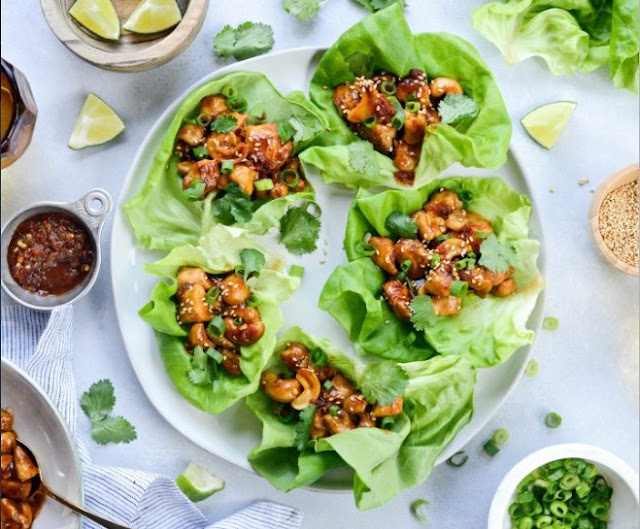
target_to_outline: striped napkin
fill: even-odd
[[[302,513],[297,509],[270,502],[259,502],[211,526],[199,510],[180,492],[171,478],[136,470],[94,465],[85,446],[76,436],[76,443],[83,468],[85,507],[116,521],[141,529],[298,529],[302,522]],[[71,432],[75,436],[78,405],[72,369],[73,354],[72,347],[73,308],[69,306],[58,308],[49,313],[34,311],[21,306],[4,306],[1,311],[1,355],[24,369],[47,393],[66,421]],[[99,529],[98,525],[88,520],[83,520],[83,529]]]

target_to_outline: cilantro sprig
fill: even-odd
[[[304,205],[290,208],[280,219],[280,231],[279,242],[285,246],[289,252],[295,255],[299,255],[312,252],[317,248],[317,241],[320,232],[321,222],[318,215],[314,215],[308,211],[309,207],[313,204],[320,211],[319,206],[313,202],[308,202]]]
[[[289,13],[298,17],[300,20],[305,21],[314,17],[318,12],[320,5],[320,0],[284,0],[283,5],[284,9]]]
[[[406,215],[398,211],[392,211],[387,217],[385,221],[385,228],[394,236],[402,238],[412,238],[416,236],[418,229],[417,223]]]
[[[295,444],[296,448],[300,453],[304,450],[309,440],[311,430],[316,407],[315,405],[308,405],[299,413],[299,421],[296,425],[295,430]]]
[[[217,367],[224,359],[223,355],[213,348],[209,348],[205,351],[200,347],[195,347],[190,362],[190,368],[187,372],[187,376],[192,383],[197,386],[210,386],[217,377]]]
[[[210,129],[212,132],[227,133],[233,132],[236,128],[238,123],[237,119],[233,116],[226,114],[224,114],[213,121],[210,126]]]
[[[349,157],[349,162],[354,170],[362,173],[371,178],[376,177],[380,170],[380,167],[372,144],[368,142],[357,142],[351,143],[348,147]]]
[[[379,361],[381,362],[372,363],[367,366],[363,373],[361,384],[361,390],[367,401],[384,406],[390,404],[399,396],[403,395],[408,383],[408,375],[400,366],[393,362],[389,361]]]
[[[266,24],[247,21],[234,28],[228,24],[213,38],[213,44],[215,53],[222,58],[228,58],[232,56],[238,60],[242,60],[268,52],[274,46],[274,39],[272,27]]]
[[[80,401],[81,408],[92,424],[91,435],[94,441],[101,445],[112,443],[128,443],[138,438],[135,428],[128,420],[121,416],[111,416],[116,400],[113,384],[107,379],[103,379],[91,385],[82,395]]]
[[[237,183],[231,183],[225,187],[225,194],[220,198],[214,201],[212,211],[219,221],[226,225],[231,225],[237,222],[247,222],[252,218],[253,210],[250,197],[243,192]]]
[[[236,273],[241,273],[245,280],[253,275],[258,276],[266,261],[264,254],[258,250],[250,248],[245,248],[240,253],[241,266],[236,269]]]
[[[419,331],[424,331],[436,324],[437,320],[437,315],[431,297],[427,295],[422,294],[413,298],[410,304],[411,316],[411,321],[415,329]]]
[[[438,104],[438,112],[442,119],[442,123],[448,124],[452,124],[465,118],[472,118],[476,116],[478,112],[478,106],[472,98],[462,94],[449,94]]]
[[[516,252],[512,245],[508,245],[501,243],[494,233],[490,233],[483,241],[480,246],[480,257],[478,264],[494,272],[501,273],[508,271],[509,267],[515,262]]]

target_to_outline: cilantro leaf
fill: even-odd
[[[135,428],[128,420],[121,416],[107,417],[100,421],[93,424],[91,430],[91,437],[97,444],[104,445],[110,443],[129,443],[137,438],[137,434]]]
[[[307,20],[315,16],[319,10],[320,0],[284,0],[283,4],[284,8],[287,12],[296,16],[303,21]]]
[[[361,390],[367,401],[384,406],[390,404],[399,396],[403,395],[408,383],[408,376],[404,370],[394,362],[388,361],[380,361],[368,365],[364,371],[361,383]]]
[[[479,110],[477,105],[474,100],[467,96],[462,94],[449,94],[438,104],[438,112],[442,119],[442,123],[451,124],[463,118],[472,118],[476,116]]]
[[[279,242],[285,246],[289,252],[295,255],[299,255],[312,252],[317,248],[316,242],[319,236],[321,223],[319,219],[307,211],[309,205],[314,204],[318,207],[314,202],[308,202],[305,206],[294,207],[289,209],[280,219],[280,231]]]
[[[194,347],[193,355],[190,360],[191,369],[187,371],[187,376],[192,383],[197,386],[209,386],[212,382],[214,373],[211,372],[209,364],[209,360],[210,356],[200,347]]]
[[[435,325],[437,321],[437,315],[431,297],[423,294],[414,297],[410,304],[411,314],[411,321],[415,329],[419,331],[425,331],[426,329]]]
[[[212,211],[215,217],[221,222],[226,225],[230,225],[239,222],[247,222],[252,218],[253,212],[251,201],[248,195],[244,194],[237,183],[232,183],[226,186],[224,196],[214,201]]]
[[[192,200],[198,200],[202,194],[205,189],[205,183],[201,180],[193,180],[186,189],[182,190],[183,195]]]
[[[114,392],[114,388],[110,380],[104,379],[91,385],[89,389],[82,394],[80,402],[81,408],[87,417],[93,422],[100,421],[109,415],[113,409],[116,401]]]
[[[513,263],[516,255],[515,249],[510,245],[502,244],[498,239],[494,233],[490,233],[480,245],[480,257],[478,264],[496,273],[506,272]]]
[[[210,126],[210,130],[213,132],[228,133],[233,132],[236,128],[238,123],[237,119],[233,116],[225,114],[218,118],[213,121]]]
[[[299,413],[299,421],[296,425],[295,430],[295,445],[298,451],[302,452],[306,446],[309,439],[316,407],[315,405],[308,405]]]
[[[247,21],[234,28],[227,25],[213,38],[214,52],[222,58],[228,58],[232,56],[238,60],[246,59],[267,52],[273,47],[274,43],[273,31],[271,27],[266,24]]]
[[[371,143],[367,142],[356,142],[351,144],[348,146],[349,156],[349,162],[353,169],[364,174],[369,177],[374,177],[379,173],[380,169],[378,161],[375,155],[374,149]]]
[[[290,122],[286,121],[278,123],[277,128],[277,133],[283,143],[285,143],[292,139],[296,133],[296,130]]]
[[[403,10],[406,6],[405,0],[355,0],[356,2],[364,7],[371,12],[375,12],[390,6],[395,3],[398,3]]]
[[[247,248],[240,251],[241,266],[244,279],[248,279],[252,274],[259,275],[261,268],[263,268],[266,262],[264,254],[256,249]]]
[[[417,224],[409,217],[398,211],[392,211],[387,217],[385,221],[385,228],[393,235],[402,238],[402,237],[411,238],[416,236],[418,229]]]

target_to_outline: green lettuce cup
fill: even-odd
[[[544,283],[537,266],[539,242],[529,238],[530,200],[524,195],[518,194],[499,178],[473,178],[457,177],[437,180],[419,189],[406,191],[392,190],[373,195],[363,190],[359,191],[349,215],[344,243],[349,262],[336,268],[325,283],[318,306],[329,313],[346,329],[359,354],[371,354],[401,362],[430,358],[433,354],[465,356],[475,367],[490,367],[505,362],[516,349],[533,342],[535,332],[527,328],[527,322]],[[419,330],[410,322],[397,317],[381,294],[387,275],[372,260],[363,243],[367,234],[389,236],[386,221],[389,214],[395,211],[408,215],[421,209],[433,193],[442,189],[450,190],[465,198],[464,208],[489,220],[499,243],[513,250],[511,266],[515,269],[512,277],[516,285],[516,292],[507,297],[480,297],[470,290],[460,296],[461,308],[456,316],[438,316],[431,325]]]
[[[285,196],[269,200],[252,198],[249,202],[243,200],[240,192],[231,195],[232,200],[225,204],[224,217],[220,217],[220,207],[217,218],[215,204],[222,192],[209,192],[204,199],[190,198],[183,191],[181,178],[177,166],[179,159],[174,149],[177,135],[185,123],[197,123],[199,103],[204,96],[226,93],[235,94],[246,101],[246,113],[252,119],[285,127],[293,143],[293,157],[299,153],[324,129],[324,122],[301,92],[293,92],[287,96],[281,95],[266,76],[255,73],[231,73],[197,88],[183,100],[172,119],[140,192],[123,207],[139,246],[153,249],[170,249],[178,245],[194,244],[216,224],[230,224],[261,235],[278,224],[280,218],[291,203],[301,199],[312,199],[314,194],[310,183],[302,192],[291,192]]]
[[[152,326],[156,335],[159,351],[167,373],[178,391],[194,406],[208,413],[219,413],[244,397],[258,390],[260,375],[271,355],[276,342],[277,332],[284,323],[278,304],[292,295],[300,285],[300,278],[287,275],[283,258],[259,244],[253,236],[242,230],[217,225],[206,235],[201,238],[197,246],[189,245],[174,248],[165,258],[145,266],[146,271],[170,280],[157,283],[151,294],[151,299],[139,312],[140,317]],[[179,288],[178,273],[182,267],[199,267],[209,274],[222,274],[249,267],[243,253],[248,250],[256,251],[264,256],[264,263],[245,280],[256,303],[247,303],[256,309],[264,326],[264,332],[260,339],[250,345],[240,347],[239,374],[232,375],[220,366],[221,357],[213,351],[189,351],[185,345],[188,339],[190,326],[178,323],[178,305],[175,297]]]
[[[467,166],[496,169],[505,163],[511,135],[511,122],[499,90],[491,72],[473,46],[459,37],[445,33],[432,33],[412,34],[399,5],[395,4],[364,19],[345,32],[323,56],[311,81],[310,90],[311,99],[329,125],[329,131],[322,134],[314,141],[314,146],[304,151],[300,158],[305,165],[312,165],[320,170],[325,181],[355,187],[385,186],[403,188],[408,186],[398,182],[393,174],[397,171],[392,159],[376,151],[368,153],[368,159],[360,160],[357,151],[370,147],[369,142],[354,133],[337,111],[333,99],[334,87],[362,76],[369,77],[374,73],[386,72],[401,76],[407,75],[412,69],[422,69],[429,79],[443,77],[455,79],[477,106],[477,113],[474,117],[447,124],[441,123],[423,140],[419,164],[415,169],[414,187],[421,187],[457,161]]]
[[[473,393],[476,377],[475,371],[469,362],[461,357],[435,357],[430,360],[399,365],[389,362],[365,365],[333,346],[328,340],[310,336],[297,326],[287,330],[279,340],[267,368],[278,373],[288,373],[279,353],[293,342],[302,343],[312,354],[319,349],[326,357],[329,366],[335,367],[366,395],[378,393],[386,388],[403,387],[404,404],[402,413],[393,417],[383,428],[359,427],[317,439],[307,441],[300,433],[302,419],[284,420],[276,414],[275,403],[262,390],[251,395],[245,400],[263,425],[261,443],[250,452],[248,459],[253,468],[279,490],[285,492],[316,482],[331,468],[346,467],[352,468],[354,498],[358,508],[364,510],[379,507],[404,490],[422,483],[429,475],[438,456],[444,448],[470,420],[473,414]]]

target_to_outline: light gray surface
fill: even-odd
[[[605,69],[594,74],[557,78],[535,59],[509,68],[497,50],[470,27],[470,12],[481,1],[413,0],[407,14],[414,31],[450,31],[471,40],[493,69],[514,122],[513,146],[531,180],[545,230],[548,260],[547,313],[561,320],[558,331],[540,333],[533,354],[542,367],[536,379],[524,378],[487,428],[466,447],[471,459],[463,468],[437,467],[426,484],[405,493],[377,511],[358,513],[349,495],[325,495],[302,490],[282,495],[260,478],[201,451],[170,427],[150,405],[131,369],[116,325],[107,259],[93,291],[76,306],[75,369],[78,392],[104,376],[114,381],[118,402],[115,409],[136,424],[140,438],[132,445],[99,447],[88,438],[89,424],[83,416],[78,425],[96,463],[125,465],[176,476],[190,459],[198,461],[227,481],[225,490],[199,506],[214,521],[261,497],[288,503],[305,510],[304,528],[419,528],[409,511],[409,504],[416,498],[428,498],[431,526],[440,529],[483,529],[493,492],[508,469],[525,455],[544,446],[560,442],[593,443],[618,455],[638,469],[638,280],[612,270],[597,254],[586,225],[592,190],[611,172],[638,160],[638,100],[633,94],[612,88]],[[280,0],[212,0],[203,29],[187,51],[167,65],[145,73],[124,74],[102,71],[80,60],[58,42],[45,23],[37,1],[3,3],[1,12],[2,56],[27,74],[40,111],[32,145],[21,160],[2,173],[2,219],[18,208],[39,200],[71,201],[96,185],[108,189],[115,198],[139,144],[163,109],[190,84],[223,64],[211,54],[211,37],[227,23],[236,24],[249,18],[272,24],[276,37],[276,50],[305,45],[327,45],[366,13],[350,0],[329,0],[314,21],[303,24],[281,10]],[[65,147],[77,113],[89,90],[97,93],[116,109],[127,125],[124,135],[108,145],[76,152]],[[566,131],[550,153],[532,143],[517,121],[533,107],[556,100],[572,100],[580,103]],[[512,439],[493,460],[484,455],[481,446],[496,427],[508,427]],[[560,430],[547,430],[541,420],[552,409],[565,418]],[[577,183],[585,177],[591,182],[583,187]],[[108,237],[102,250],[110,253]]]

